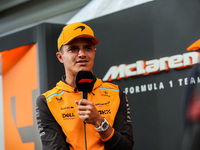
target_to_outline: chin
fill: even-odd
[[[81,71],[88,71],[92,72],[92,70],[87,68],[81,68],[81,70],[80,68],[78,72]]]

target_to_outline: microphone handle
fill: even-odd
[[[82,91],[82,99],[87,99],[87,92],[86,91]]]
[[[86,123],[87,122],[83,121],[84,125],[84,132],[85,146],[85,150],[87,150],[87,145],[86,132]],[[87,99],[87,92],[86,91],[82,91],[82,99]]]

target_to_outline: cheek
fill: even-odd
[[[75,63],[76,59],[74,56],[68,56],[64,58],[64,62],[65,66],[71,66]]]
[[[94,62],[95,56],[96,55],[93,55],[90,57],[93,62]]]

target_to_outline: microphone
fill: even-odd
[[[76,77],[76,86],[78,90],[78,91],[82,91],[82,99],[87,99],[87,93],[92,91],[94,84],[94,78],[93,74],[89,71],[79,71]]]
[[[79,71],[76,77],[76,86],[78,90],[78,91],[82,91],[82,99],[87,99],[87,93],[92,91],[94,84],[94,78],[93,74],[89,71]],[[83,121],[84,125],[84,130],[85,146],[85,150],[87,150],[86,132],[86,123],[87,122]]]

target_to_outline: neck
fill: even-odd
[[[76,79],[76,76],[71,76],[66,74],[66,77],[65,82],[70,86],[74,88],[76,87],[76,81],[75,83]]]

